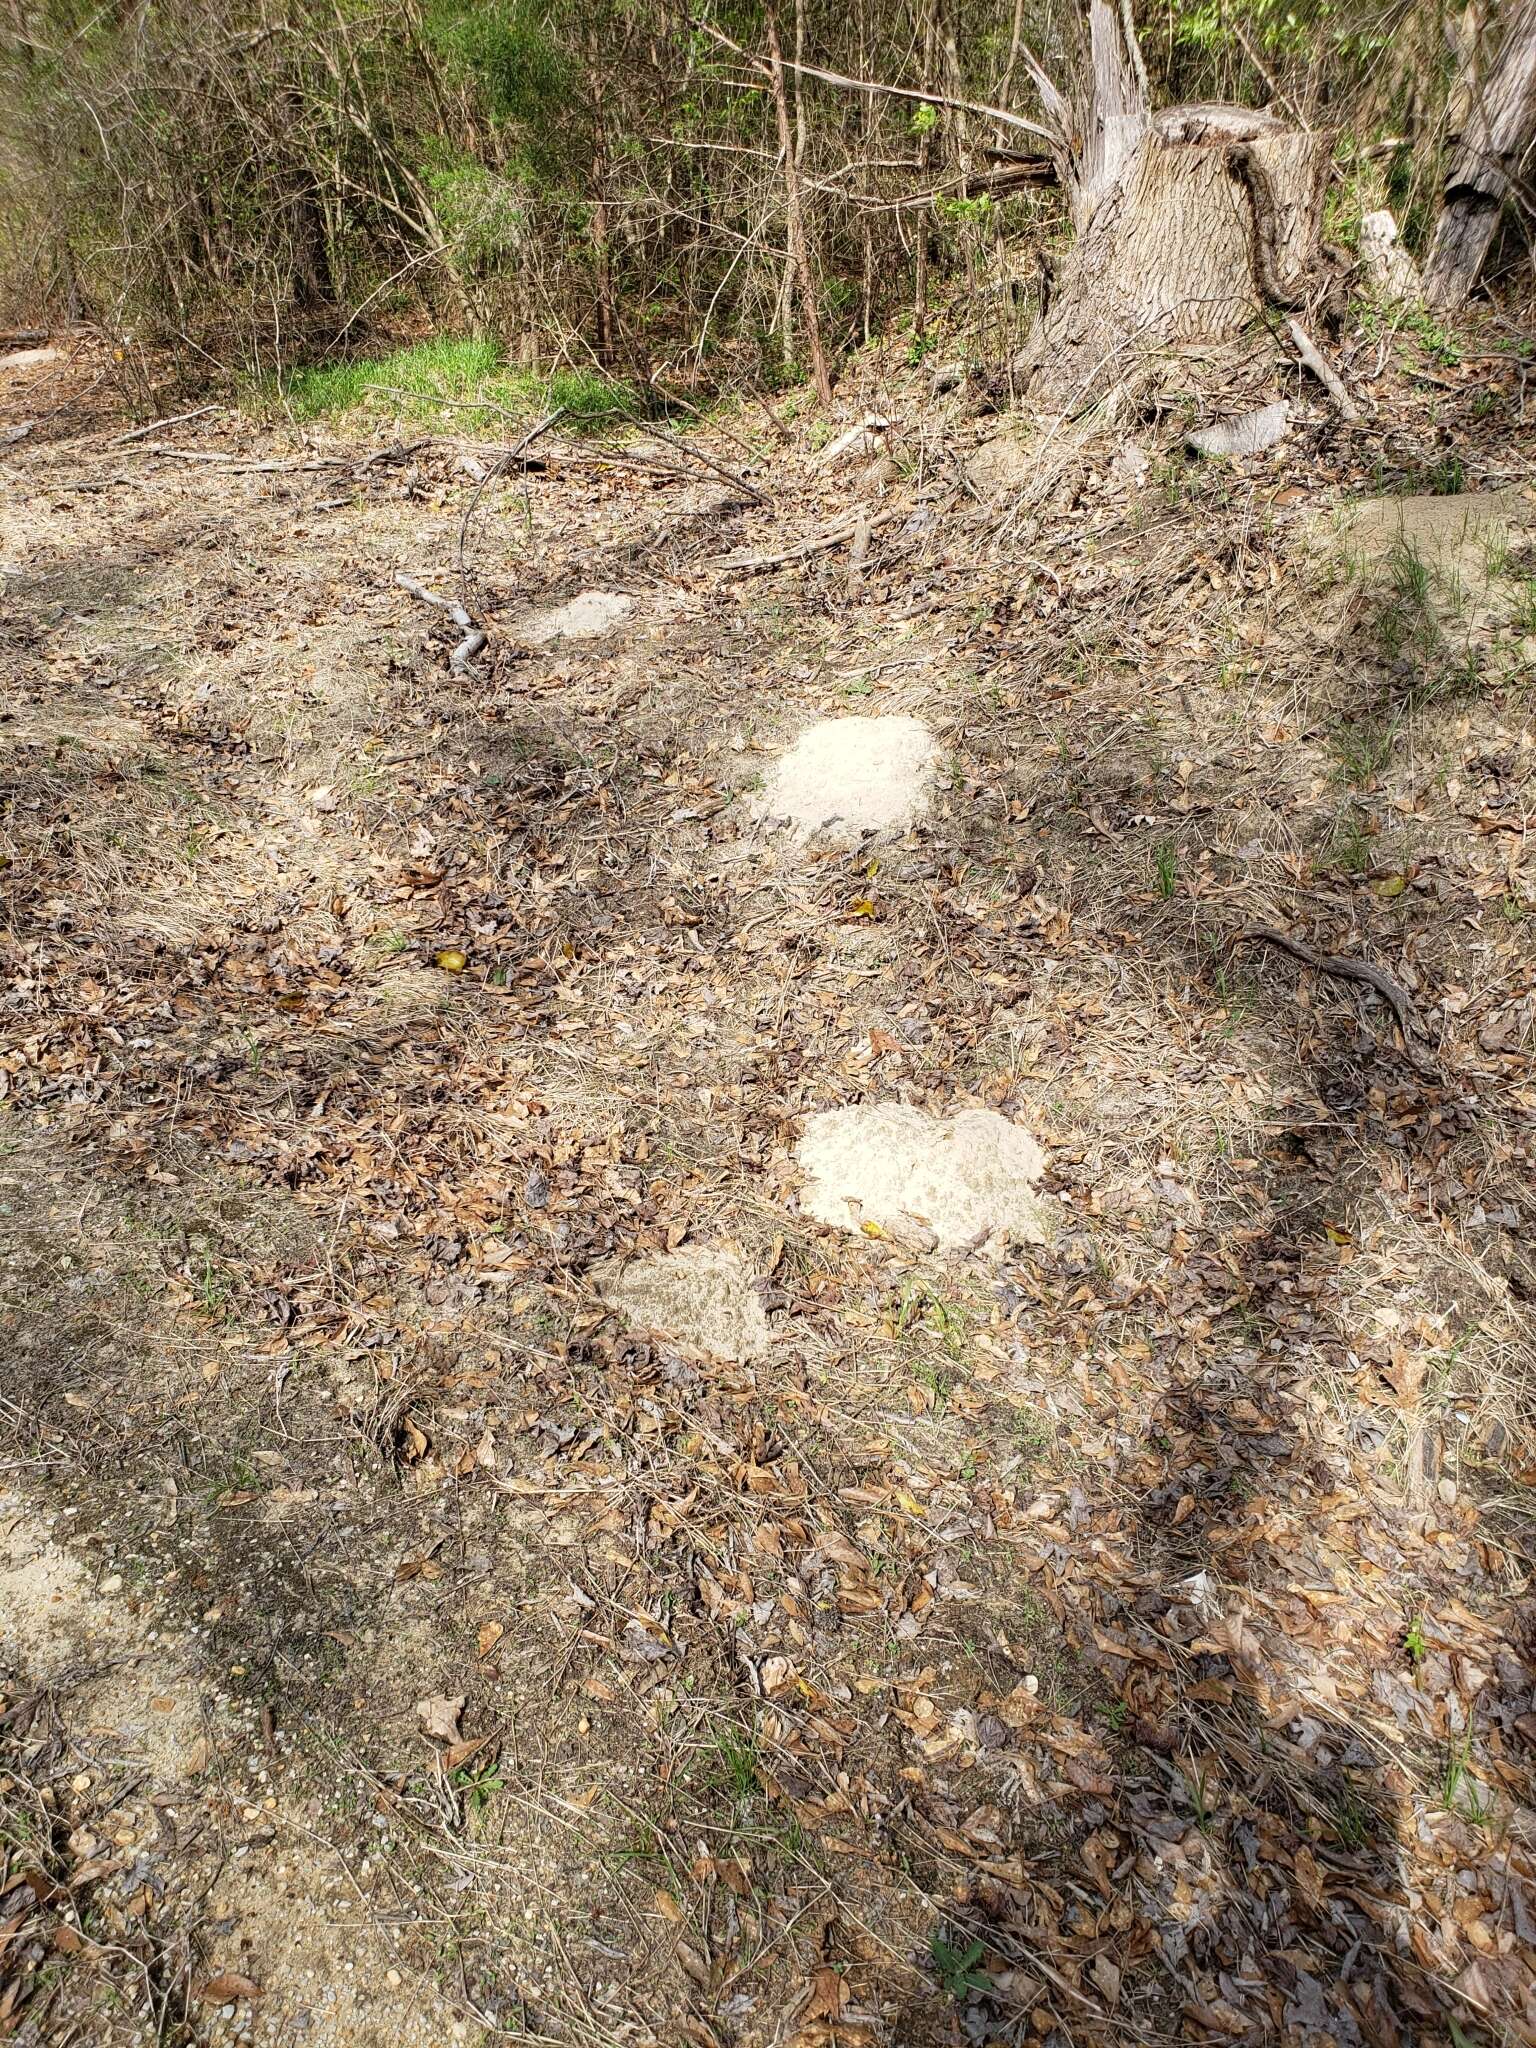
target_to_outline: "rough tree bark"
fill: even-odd
[[[831,384],[820,331],[817,288],[804,227],[800,185],[784,80],[784,65],[775,14],[771,7],[765,15],[771,64],[771,80],[781,156],[784,172],[789,254],[800,276],[805,324],[813,376],[821,403],[828,407],[832,400]]]
[[[1227,339],[1244,330],[1263,303],[1298,309],[1326,279],[1320,234],[1328,151],[1326,136],[1292,127],[1265,112],[1235,106],[1193,105],[1153,111],[1127,5],[1089,0],[1090,73],[1081,103],[1075,111],[1033,71],[1059,139],[1054,151],[1078,235],[1062,281],[1013,368],[1029,397],[1071,410],[1155,377],[1156,360],[1181,343]]]
[[[1462,305],[1476,285],[1507,198],[1518,189],[1522,170],[1536,143],[1536,0],[1510,0],[1507,23],[1496,59],[1473,95],[1471,108],[1450,163],[1434,240],[1424,270],[1424,295],[1429,304],[1448,311]]]

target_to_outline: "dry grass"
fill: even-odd
[[[1407,706],[1363,588],[1318,565],[1307,446],[1284,472],[1161,469],[1147,494],[1079,465],[1020,565],[1016,529],[950,490],[937,532],[884,529],[857,589],[835,555],[794,576],[721,588],[691,493],[576,473],[486,505],[475,548],[498,628],[484,678],[452,678],[430,616],[391,586],[400,566],[447,583],[463,487],[446,449],[371,471],[339,516],[318,509],[335,478],[231,474],[223,537],[202,549],[194,478],[146,458],[92,506],[96,539],[54,521],[6,538],[18,618],[47,621],[19,690],[6,824],[15,979],[4,1165],[14,1244],[3,1312],[29,1332],[8,1397],[13,1479],[107,1603],[178,1665],[209,1719],[205,1776],[92,1734],[93,1704],[25,1655],[9,1678],[10,1883],[33,1850],[13,1819],[56,1802],[26,1976],[40,2025],[118,2039],[383,2038],[855,2044],[997,2038],[1149,2041],[1264,2022],[1232,2004],[1286,1949],[1305,2033],[1345,1975],[1354,2013],[1430,2040],[1478,1957],[1477,1998],[1513,2014],[1524,1991],[1493,1930],[1522,1862],[1518,1614],[1527,1545],[1529,887],[1518,837],[1480,821],[1525,812],[1531,753],[1520,686],[1495,663],[1473,692]],[[816,1230],[797,1210],[794,1139],[810,1110],[886,1097],[1015,1115],[1048,1147],[1056,1242],[991,1265]],[[815,716],[919,714],[947,751],[924,828],[871,851],[798,857],[748,823],[743,798],[771,752]],[[681,1241],[732,1244],[761,1283],[772,1345],[746,1367],[622,1325],[599,1296],[605,1263]],[[1380,960],[1413,994],[1425,1039],[1402,1044],[1371,998],[1237,943],[1255,920]],[[514,624],[531,607],[607,581],[640,596],[622,641],[526,653]],[[70,1843],[143,1777],[131,1862],[85,1877]],[[66,540],[105,559],[132,537],[133,567],[72,619]],[[91,463],[68,442],[32,457],[35,503]],[[425,1734],[417,1702],[463,1697],[462,1745]],[[196,1998],[221,1970],[262,1984],[260,2000]],[[806,472],[808,525],[831,512],[832,486]],[[294,1932],[319,1901],[336,1943]]]

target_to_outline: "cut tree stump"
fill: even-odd
[[[1038,323],[1014,369],[1031,398],[1072,410],[1131,382],[1178,343],[1226,340],[1244,331],[1265,299],[1284,306],[1300,303],[1319,256],[1327,139],[1289,127],[1267,115],[1234,108],[1180,107],[1152,118],[1080,237],[1061,289]]]
[[[1330,263],[1322,243],[1323,200],[1330,151],[1328,135],[1295,127],[1262,110],[1220,105],[1188,105],[1152,111],[1128,9],[1089,0],[1090,69],[1085,98],[1057,148],[1057,167],[1071,204],[1078,237],[1059,288],[1012,368],[1030,400],[1070,413],[1156,382],[1158,360],[1183,344],[1222,341],[1239,335],[1266,304],[1292,311],[1328,294]]]

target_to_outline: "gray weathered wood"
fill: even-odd
[[[1502,42],[1488,73],[1474,90],[1471,109],[1448,168],[1442,209],[1424,272],[1425,299],[1433,306],[1450,311],[1464,302],[1476,285],[1506,201],[1518,183],[1524,162],[1536,141],[1536,0],[1510,0]]]

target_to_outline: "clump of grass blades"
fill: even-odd
[[[441,337],[425,341],[385,356],[303,366],[287,374],[281,388],[281,399],[294,419],[304,421],[356,412],[386,413],[420,420],[450,409],[461,423],[489,429],[508,418],[533,420],[542,412],[562,408],[575,428],[587,430],[614,424],[636,411],[635,396],[628,386],[593,369],[562,370],[544,380],[508,367],[496,343],[485,339]]]

